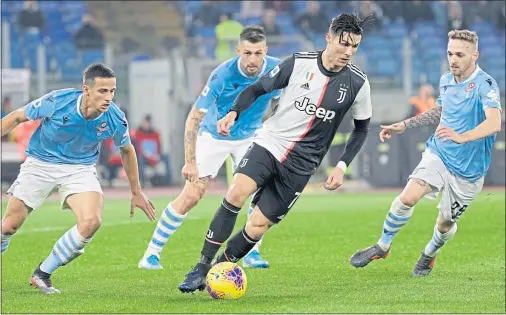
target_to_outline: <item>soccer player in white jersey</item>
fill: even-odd
[[[235,168],[252,143],[253,136],[262,123],[262,119],[272,99],[280,94],[275,91],[263,96],[256,101],[252,110],[242,116],[235,128],[231,130],[231,135],[226,137],[219,134],[216,125],[217,121],[229,111],[238,94],[249,85],[255,82],[263,75],[275,67],[280,61],[276,58],[266,56],[267,50],[265,33],[262,27],[256,26],[248,26],[241,32],[237,49],[238,56],[226,61],[217,67],[210,75],[207,83],[188,116],[185,129],[184,141],[185,145],[185,164],[182,170],[182,175],[187,181],[180,195],[168,204],[161,216],[150,241],[148,247],[137,267],[152,270],[162,269],[160,262],[160,253],[169,239],[181,225],[188,212],[193,208],[205,194],[209,179],[215,177],[228,156],[231,156]],[[243,267],[265,268],[269,267],[269,263],[260,257],[258,244],[243,261]],[[233,227],[239,211],[232,213],[227,210],[224,214],[224,228]],[[220,240],[216,239],[214,246],[221,245]],[[249,208],[249,214],[253,212],[254,203]]]
[[[382,235],[377,243],[354,254],[349,260],[354,267],[363,267],[375,259],[386,258],[389,253],[393,238],[411,217],[415,204],[424,196],[435,199],[441,191],[442,197],[438,205],[439,211],[432,238],[422,252],[412,271],[412,276],[426,276],[431,272],[438,252],[457,231],[457,221],[482,189],[485,176],[490,165],[492,148],[497,134],[501,128],[501,109],[499,88],[495,80],[477,66],[478,52],[478,37],[475,32],[467,30],[454,30],[448,33],[449,39],[447,53],[450,71],[443,74],[440,80],[440,95],[437,100],[437,105],[424,113],[389,126],[383,126],[379,135],[381,140],[388,139],[395,133],[402,133],[405,129],[432,124],[438,124],[436,131],[426,143],[426,149],[418,166],[414,169],[404,190],[393,202],[384,222]]]
[[[99,152],[99,142],[113,137],[115,143],[120,149],[122,161],[129,181],[132,194],[130,215],[133,216],[136,207],[141,208],[152,222],[156,219],[154,206],[142,192],[139,181],[137,157],[128,132],[128,124],[123,113],[112,100],[116,89],[116,80],[114,72],[104,64],[92,64],[84,70],[82,90],[76,89],[55,90],[4,117],[1,121],[1,130],[2,136],[18,125],[29,120],[41,119],[41,123],[32,136],[26,151],[27,158],[21,167],[19,175],[8,191],[10,196],[2,223],[1,248],[2,254],[6,251],[11,238],[19,229],[31,211],[38,209],[49,195],[55,191],[59,191],[62,209],[72,209],[78,222],[57,241],[48,257],[37,267],[30,279],[30,284],[46,294],[61,293],[52,284],[50,277],[56,269],[69,263],[84,253],[84,249],[100,226],[103,206],[103,193],[97,175],[95,165]]]
[[[274,114],[265,122],[253,144],[239,164],[233,182],[209,227],[199,261],[179,286],[181,292],[191,292],[204,289],[206,276],[213,262],[229,261],[236,262],[247,254],[270,227],[283,219],[296,202],[312,175],[317,169],[329,148],[342,119],[349,110],[353,113],[355,127],[347,143],[345,151],[338,164],[329,176],[325,188],[332,191],[342,185],[344,172],[365,141],[372,112],[369,83],[365,74],[349,61],[356,52],[362,39],[362,20],[355,15],[342,14],[332,20],[326,37],[327,43],[325,50],[316,52],[296,53],[285,59],[275,68],[241,93],[228,114],[217,123],[220,134],[227,135],[240,117],[253,110],[250,106],[258,98],[275,90],[282,90],[278,106]],[[223,228],[224,220],[223,213],[236,213],[254,191],[255,208],[243,229],[230,239],[222,254],[213,260],[220,246],[213,246],[218,238],[221,243],[229,238],[234,226]]]

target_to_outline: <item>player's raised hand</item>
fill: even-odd
[[[344,177],[344,171],[339,167],[335,167],[328,177],[328,178],[324,186],[325,190],[334,190],[342,186]]]
[[[182,170],[182,174],[183,178],[191,182],[193,182],[199,179],[199,176],[197,166],[195,163],[187,163],[183,166]]]
[[[443,142],[452,141],[456,143],[461,144],[467,142],[466,138],[461,134],[457,133],[457,132],[450,128],[445,126],[439,125],[435,133],[436,137],[440,139]]]
[[[132,194],[131,200],[131,204],[130,217],[134,215],[136,207],[137,208],[139,208],[143,210],[146,215],[150,220],[150,221],[154,221],[156,218],[155,207],[154,205],[147,197],[143,192],[138,192],[140,193],[136,193]]]
[[[230,130],[235,123],[235,120],[237,116],[237,114],[235,111],[231,111],[224,117],[217,122],[218,133],[224,136],[226,136],[230,135]]]
[[[382,143],[386,139],[390,139],[393,133],[401,133],[405,131],[405,126],[404,122],[401,122],[386,126],[384,125],[379,125],[382,129],[379,134],[379,136]]]

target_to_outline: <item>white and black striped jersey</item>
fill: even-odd
[[[372,108],[369,82],[365,74],[356,66],[350,63],[338,72],[330,72],[323,67],[322,58],[322,51],[312,52],[296,53],[282,61],[279,65],[263,76],[255,85],[261,84],[266,93],[282,88],[279,104],[274,114],[267,120],[259,131],[254,141],[269,151],[281,163],[298,174],[309,175],[315,172],[328,150],[336,132],[345,114],[351,109],[353,118],[357,120],[368,120],[372,115]]]

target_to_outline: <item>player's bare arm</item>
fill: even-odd
[[[22,107],[10,113],[2,119],[1,120],[1,128],[2,136],[6,135],[6,134],[20,124],[24,122],[28,121],[28,119],[25,114],[25,107]]]
[[[185,154],[185,164],[182,170],[182,177],[191,182],[199,181],[199,177],[196,162],[196,146],[197,138],[201,122],[205,114],[205,112],[196,108],[194,105],[187,118],[185,126],[184,142]]]
[[[451,129],[445,126],[439,126],[436,132],[436,137],[440,138],[442,142],[452,141],[456,143],[464,143],[473,141],[484,138],[497,133],[501,131],[501,113],[500,109],[496,108],[486,108],[485,111],[486,119],[480,124],[475,128],[464,133],[460,134]]]
[[[379,135],[382,142],[384,142],[384,139],[390,139],[393,133],[402,133],[405,129],[419,127],[434,124],[438,124],[440,120],[441,116],[442,109],[441,105],[437,105],[432,108],[417,116],[412,117],[397,123],[387,126],[381,125],[382,130]]]
[[[134,216],[135,208],[137,207],[142,209],[145,213],[148,218],[152,221],[156,219],[155,208],[154,204],[146,197],[142,191],[139,179],[139,175],[137,158],[135,150],[132,144],[130,143],[120,148],[120,152],[122,163],[129,181],[132,194],[131,201],[131,207],[130,216]]]
[[[406,129],[408,128],[412,128],[419,127],[432,124],[438,124],[440,120],[441,117],[442,107],[441,105],[436,105],[436,106],[432,108],[417,116],[415,116],[404,121],[403,120],[403,125],[404,123]]]

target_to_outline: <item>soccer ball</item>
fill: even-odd
[[[231,262],[222,262],[213,266],[208,273],[206,279],[206,284],[209,294],[215,299],[237,299],[243,296],[246,290],[247,284],[247,278],[242,268],[236,264]]]

